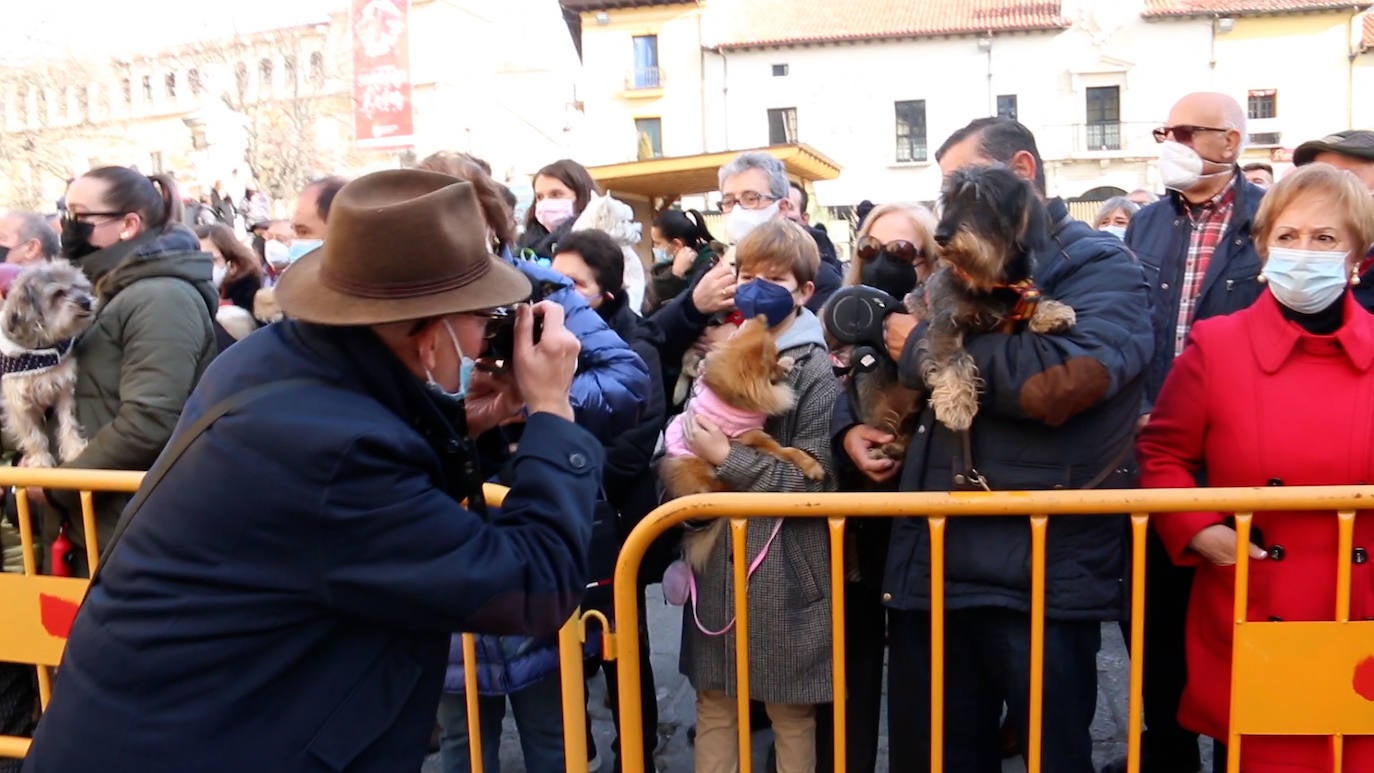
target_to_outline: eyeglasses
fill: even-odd
[[[778,198],[747,190],[738,197],[728,196],[723,197],[720,204],[722,212],[728,213],[738,204],[742,204],[747,209],[758,209],[762,204],[780,200]]]
[[[1184,125],[1166,126],[1152,130],[1152,135],[1157,143],[1163,143],[1172,135],[1174,140],[1180,143],[1186,144],[1191,142],[1195,133],[1200,132],[1217,132],[1224,133],[1231,130],[1224,128],[1211,127],[1185,124]]]
[[[107,217],[112,218],[123,217],[124,212],[100,211],[74,213],[69,210],[61,217],[62,222],[81,222],[83,218],[98,217]]]
[[[924,258],[925,254],[923,249],[906,240],[896,240],[885,244],[871,236],[865,236],[857,245],[856,254],[863,261],[873,260],[881,253],[885,253],[894,259],[906,263],[914,263],[917,259]]]

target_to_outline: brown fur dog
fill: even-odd
[[[89,282],[82,271],[65,261],[55,261],[27,267],[14,281],[0,311],[0,371],[0,391],[3,395],[4,428],[22,453],[22,467],[52,467],[76,457],[86,445],[76,415],[74,392],[78,364],[71,352],[76,340],[92,323],[96,302]],[[51,451],[45,417],[51,407],[57,427],[57,459]]]
[[[683,413],[670,422],[665,433],[666,456],[659,462],[658,472],[668,498],[729,490],[711,465],[686,449],[682,425],[685,416],[690,414],[707,418],[719,426],[734,441],[795,465],[810,479],[821,480],[825,475],[824,468],[816,459],[800,449],[784,447],[762,429],[767,418],[784,414],[793,407],[796,397],[786,380],[792,365],[790,358],[779,358],[775,341],[763,316],[744,322],[734,335],[718,344],[703,362],[700,379]],[[716,519],[708,529],[690,534],[684,539],[684,552],[688,562],[698,569],[702,567],[723,521]]]
[[[940,247],[941,266],[906,302],[912,314],[930,321],[926,338],[921,342],[923,380],[930,392],[930,402],[938,420],[954,431],[968,431],[977,410],[981,383],[975,363],[962,344],[965,333],[998,331],[1011,332],[1023,325],[1037,334],[1066,333],[1075,323],[1075,310],[1060,302],[1042,298],[1034,283],[1035,255],[1050,242],[1048,215],[1033,187],[1005,166],[996,166],[960,169],[949,177],[942,192],[943,213],[934,236]]]

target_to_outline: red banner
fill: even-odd
[[[413,125],[408,23],[409,0],[352,0],[352,29],[354,64],[354,92],[356,139],[359,144],[371,147],[399,147],[412,145]]]

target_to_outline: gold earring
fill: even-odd
[[[1361,279],[1357,268],[1352,273],[1351,280],[1350,282],[1351,286],[1356,286],[1361,283]]]

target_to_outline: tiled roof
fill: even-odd
[[[715,44],[724,49],[886,39],[894,39],[997,32],[1067,29],[1070,22],[1062,16],[1060,0],[845,0],[712,0],[705,8],[715,20]]]
[[[1369,3],[1352,0],[1146,0],[1142,15],[1145,19],[1194,16],[1265,14],[1274,14],[1332,10],[1348,10],[1359,7],[1368,7]]]
[[[1367,50],[1374,49],[1374,12],[1364,14],[1363,25],[1362,50]]]

